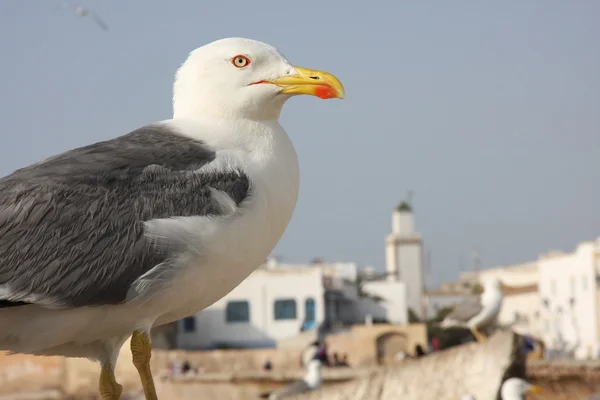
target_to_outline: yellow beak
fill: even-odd
[[[531,385],[528,391],[532,393],[541,393],[542,391],[542,390],[539,386],[533,385]]]
[[[281,93],[288,94],[304,94],[316,96],[323,99],[337,98],[342,99],[345,97],[345,90],[340,80],[330,73],[298,67],[293,67],[299,72],[295,75],[281,77],[269,82],[282,88]]]

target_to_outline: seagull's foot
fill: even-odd
[[[103,366],[101,372],[100,376],[99,387],[100,395],[102,400],[119,400],[122,393],[122,386],[116,382],[115,376],[112,367],[108,366]]]
[[[134,365],[138,371],[140,377],[146,400],[158,400],[152,375],[150,367],[151,352],[152,348],[148,334],[137,331],[136,330],[132,335],[131,342],[132,360]]]

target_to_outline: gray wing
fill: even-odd
[[[273,400],[274,399],[281,399],[288,396],[291,396],[298,393],[303,393],[311,390],[311,387],[303,380],[293,383],[279,390],[274,392],[269,398]]]
[[[249,195],[250,185],[248,177],[240,170],[204,173],[195,170],[215,160],[215,152],[201,142],[181,136],[163,124],[144,127],[118,138],[75,149],[14,172],[0,180],[0,308],[30,303],[56,307],[71,307],[122,303],[135,280],[159,264],[167,264],[174,259],[173,249],[151,244],[145,235],[143,222],[158,218],[217,215],[223,212],[222,196],[213,194],[215,189],[226,193],[238,206]]]
[[[481,312],[483,309],[480,298],[478,297],[474,297],[457,304],[453,309],[451,313],[447,315],[445,319],[453,320],[462,322],[466,322]]]

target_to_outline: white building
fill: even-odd
[[[484,281],[491,278],[499,278],[505,286],[503,305],[498,318],[499,325],[510,326],[518,333],[531,335],[540,338],[542,334],[540,328],[540,308],[541,304],[538,291],[539,277],[539,264],[538,261],[515,265],[499,267],[478,271],[477,275],[480,282]],[[461,275],[461,279],[469,279],[471,273],[465,273]]]
[[[482,281],[491,277],[498,277],[507,287],[502,307],[498,320],[501,325],[510,326],[518,333],[531,335],[544,341],[548,358],[575,358],[579,359],[600,358],[600,238],[594,242],[583,242],[572,253],[553,252],[540,256],[537,261],[519,265],[495,268],[461,274],[460,281],[450,286],[456,289],[477,281]],[[455,300],[460,301],[460,295],[447,290],[436,292],[428,292],[429,312],[434,312],[442,306],[448,306]]]
[[[487,279],[495,277],[501,280],[504,284],[517,287],[537,284],[539,280],[539,266],[537,262],[531,262],[522,264],[507,266],[497,267],[481,270],[477,272],[463,272],[460,276],[460,281],[466,282],[469,281],[477,281],[481,282]]]
[[[537,283],[510,288],[504,290],[504,296],[503,305],[498,318],[499,325],[510,326],[516,332],[523,335],[529,335],[542,340],[543,336],[541,329],[541,315],[540,311],[541,305]]]
[[[359,310],[359,314],[363,319],[370,315],[373,320],[384,321],[396,324],[404,324],[408,323],[408,311],[406,286],[404,282],[389,282],[384,280],[365,282],[364,287],[365,291],[369,294],[378,296],[382,299],[376,302],[368,298],[361,300],[358,304]]]
[[[599,300],[598,280],[600,268],[598,261],[600,256],[600,241],[581,243],[573,253],[550,253],[540,258],[539,263],[540,280],[539,287],[541,304],[542,336],[552,356],[573,356],[580,359],[597,358],[600,350],[599,343],[600,339]]]
[[[382,286],[379,282],[364,282],[363,292],[382,296],[381,302],[359,296],[356,279],[357,269],[355,264],[341,263],[328,264],[322,262],[306,265],[279,264],[272,259],[255,271],[230,293],[204,311],[178,322],[176,344],[178,348],[199,349],[230,347],[242,348],[276,346],[279,341],[296,337],[303,331],[322,329],[328,330],[364,322],[368,314],[374,320],[384,320],[396,323],[407,323],[406,294],[402,282],[396,282]]]
[[[405,284],[407,292],[407,302],[408,306],[420,318],[425,317],[424,290],[423,251],[422,237],[414,230],[414,217],[411,205],[406,202],[401,202],[393,212],[392,217],[392,231],[386,239],[386,268],[388,281],[393,282],[401,282]]]
[[[463,272],[458,282],[444,282],[439,289],[426,291],[427,318],[435,317],[438,312],[444,308],[451,307],[475,295],[473,291],[475,285],[493,277],[499,278],[505,286],[503,305],[498,318],[499,325],[510,326],[519,333],[541,337],[540,326],[540,301],[538,293],[539,271],[538,262],[517,265],[497,267],[473,272]]]

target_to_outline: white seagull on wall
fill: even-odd
[[[493,277],[483,281],[483,292],[479,297],[468,299],[454,306],[452,312],[446,316],[440,325],[442,328],[459,327],[464,327],[470,329],[477,341],[482,341],[486,339],[486,335],[481,331],[495,324],[503,303],[503,289],[509,287],[504,285],[498,278]]]

